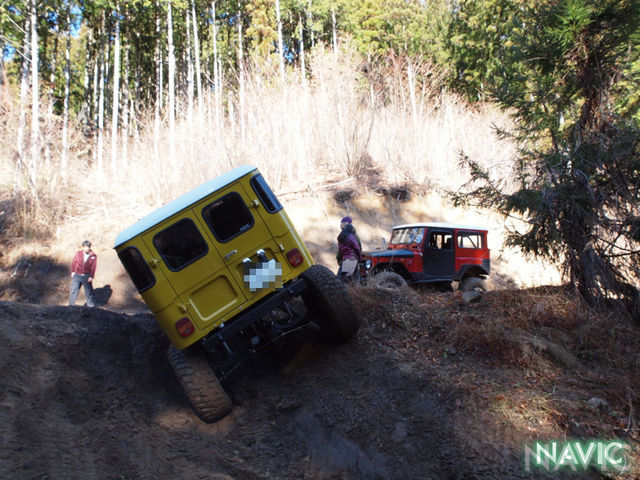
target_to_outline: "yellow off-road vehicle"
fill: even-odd
[[[355,306],[344,284],[326,267],[314,264],[310,254],[279,201],[255,166],[241,166],[200,186],[151,213],[119,234],[114,247],[130,278],[171,342],[168,352],[169,360],[195,411],[204,421],[213,422],[231,412],[232,403],[221,383],[237,365],[275,340],[287,334],[309,328],[314,329],[329,342],[346,342],[358,329],[359,321]]]

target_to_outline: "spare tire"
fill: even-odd
[[[332,343],[342,343],[347,341],[356,333],[360,324],[358,312],[344,282],[340,281],[329,269],[321,265],[313,265],[301,275],[307,284],[307,288],[302,296],[312,321],[316,322],[320,328],[320,334],[326,340]]]
[[[171,346],[167,350],[168,359],[196,414],[206,423],[212,423],[226,416],[232,409],[232,402],[215,375],[204,353],[198,349],[188,351],[184,350],[178,350]]]

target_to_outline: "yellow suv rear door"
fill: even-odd
[[[243,184],[237,183],[231,187],[219,192],[214,200],[203,201],[194,208],[203,223],[210,241],[220,252],[223,260],[238,284],[242,286],[244,294],[250,300],[261,296],[269,289],[263,288],[251,291],[245,283],[245,266],[243,262],[247,258],[253,263],[261,261],[257,253],[264,250],[265,259],[277,261],[287,272],[291,268],[284,260],[284,256],[272,236],[258,210],[265,209],[253,191],[245,189]]]
[[[180,299],[179,308],[189,316],[199,328],[204,329],[247,301],[239,285],[230,273],[221,257],[220,253],[205,240],[199,221],[192,210],[185,210],[176,218],[163,222],[144,234],[143,239],[148,248],[158,256],[154,261],[160,271],[167,277]]]

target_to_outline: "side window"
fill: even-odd
[[[481,232],[458,232],[457,243],[459,248],[465,248],[474,249],[483,248],[482,240],[483,238]]]
[[[452,234],[449,232],[437,232],[430,232],[429,236],[428,247],[433,248],[447,250],[452,250]]]
[[[184,219],[177,222],[154,236],[153,243],[170,270],[177,271],[182,269],[205,255],[208,251],[208,247],[202,235],[198,230],[192,219]]]
[[[244,232],[250,229],[254,224],[254,219],[242,198],[237,192],[232,192],[203,208],[202,213],[203,217],[217,240],[223,243],[227,242]]]
[[[275,213],[281,210],[282,206],[260,173],[251,179],[250,183],[253,189],[260,199],[268,213]]]
[[[138,249],[134,247],[129,247],[117,253],[125,269],[132,280],[138,292],[142,292],[152,287],[155,283],[155,278],[151,270],[145,261],[142,255]]]

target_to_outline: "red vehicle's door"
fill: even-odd
[[[428,278],[437,279],[451,279],[454,272],[454,259],[453,230],[443,229],[439,228],[437,229],[429,229],[427,233],[424,245],[423,256],[424,273]]]

